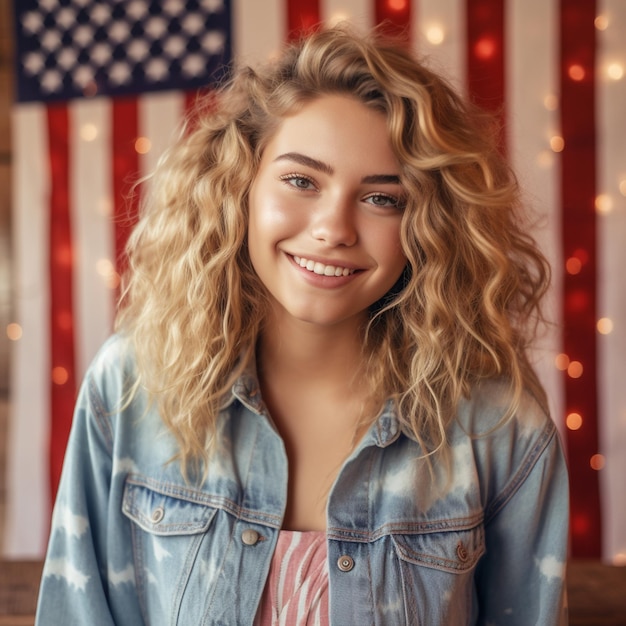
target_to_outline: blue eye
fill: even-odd
[[[295,173],[286,175],[280,177],[280,180],[284,181],[289,185],[297,189],[302,190],[315,190],[316,187],[312,179],[304,175]]]

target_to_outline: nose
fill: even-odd
[[[322,241],[331,247],[344,246],[353,246],[358,239],[355,210],[351,202],[344,198],[337,198],[329,199],[314,211],[312,218],[311,234],[315,240]]]

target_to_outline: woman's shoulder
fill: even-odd
[[[453,463],[458,464],[471,457],[478,474],[485,508],[489,508],[488,502],[496,502],[505,494],[513,493],[525,482],[535,466],[543,462],[561,462],[562,456],[561,447],[556,425],[541,402],[529,391],[525,389],[517,399],[510,383],[503,379],[496,379],[483,382],[474,389],[469,397],[460,403],[457,419],[450,430],[450,442],[454,457],[459,456]]]
[[[83,384],[82,392],[88,397],[106,405],[117,404],[123,398],[129,394],[130,390],[136,388],[138,381],[132,344],[128,337],[121,334],[114,334],[104,342],[94,357],[86,372]]]
[[[462,399],[459,404],[456,423],[465,431],[474,436],[480,436],[501,431],[524,437],[535,435],[546,430],[553,431],[555,426],[544,403],[527,388],[522,389],[517,395],[511,382],[504,378],[492,378],[480,382],[473,387],[468,397]]]
[[[93,358],[86,372],[86,377],[98,380],[104,377],[122,375],[128,376],[135,371],[135,361],[132,347],[132,343],[128,337],[117,333],[110,336],[100,347]]]

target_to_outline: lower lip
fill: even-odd
[[[341,287],[351,282],[358,277],[361,272],[357,270],[351,274],[338,276],[331,276],[321,275],[302,267],[296,262],[292,256],[287,254],[287,257],[292,265],[309,284],[317,287],[329,289]]]

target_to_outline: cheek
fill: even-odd
[[[250,245],[253,245],[254,239],[258,239],[264,244],[270,244],[292,236],[304,227],[303,221],[304,213],[287,197],[279,193],[273,193],[263,194],[261,189],[251,197],[248,232]]]
[[[370,237],[369,244],[372,250],[375,250],[381,262],[382,263],[402,269],[405,265],[407,260],[402,249],[400,231],[402,219],[398,218],[382,225],[379,224],[377,228],[370,230]]]

